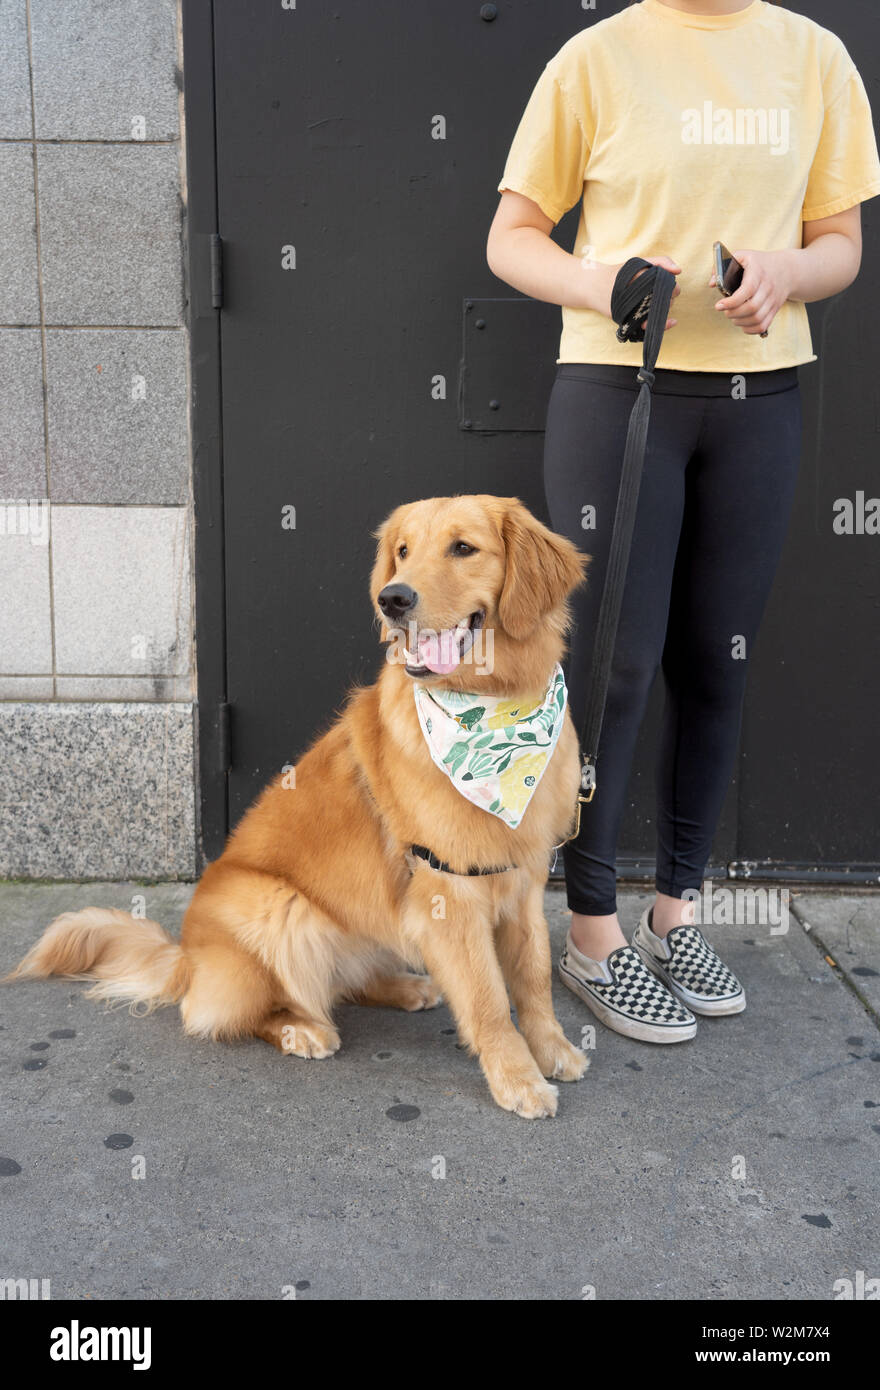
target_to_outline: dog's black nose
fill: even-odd
[[[396,619],[401,617],[415,606],[419,596],[409,585],[397,582],[389,584],[382,589],[378,596],[378,603],[384,615],[389,618]]]

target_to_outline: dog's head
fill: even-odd
[[[587,559],[574,545],[539,522],[519,500],[480,494],[417,501],[397,507],[377,531],[378,551],[371,582],[371,597],[381,624],[383,639],[397,642],[402,667],[413,679],[463,689],[473,689],[474,666],[486,678],[480,688],[515,689],[538,684],[562,651],[562,641],[569,619],[568,596],[584,577]]]

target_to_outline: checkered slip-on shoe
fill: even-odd
[[[671,930],[665,939],[657,937],[651,929],[651,913],[647,910],[641,917],[631,942],[645,964],[689,1010],[700,1016],[716,1016],[740,1013],[746,1006],[744,990],[737,978],[721,960],[696,926],[680,926]]]
[[[614,1031],[638,1040],[663,1044],[691,1040],[696,1033],[697,1021],[648,970],[632,946],[621,947],[612,952],[605,961],[599,962],[586,957],[574,946],[569,935],[558,966],[561,979],[586,1004],[599,1020]]]

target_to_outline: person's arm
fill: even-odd
[[[790,265],[791,289],[788,298],[807,303],[812,303],[839,293],[854,281],[860,269],[862,250],[861,205],[857,205],[832,216],[803,223],[803,249],[786,252]]]
[[[859,204],[841,213],[803,223],[803,248],[767,252],[750,250],[734,251],[734,256],[745,267],[741,287],[731,296],[718,301],[714,307],[747,334],[756,334],[769,329],[775,316],[786,301],[815,302],[840,292],[856,279],[861,260],[861,208]],[[708,284],[715,284],[714,274]]]
[[[611,291],[620,266],[576,258],[553,241],[550,234],[555,224],[532,199],[511,190],[503,191],[489,233],[487,244],[487,262],[494,275],[525,295],[560,306],[593,309],[610,318]],[[643,258],[679,274],[681,269],[668,256]],[[667,327],[674,326],[676,319],[669,318]]]

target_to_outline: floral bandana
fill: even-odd
[[[543,700],[530,708],[517,701],[446,690],[432,690],[414,681],[414,696],[420,724],[434,763],[449,776],[458,791],[479,808],[497,816],[516,829],[552,755],[564,722],[567,694],[562,668],[557,662]]]

